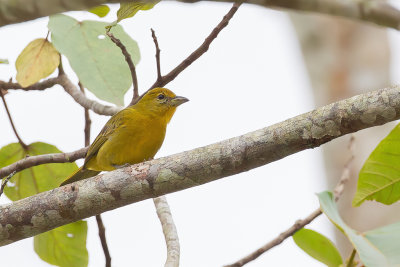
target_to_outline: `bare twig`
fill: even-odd
[[[95,216],[98,227],[99,232],[98,232],[101,243],[105,257],[106,264],[104,265],[107,267],[111,267],[111,259],[105,234],[105,228],[100,214],[99,214]],[[88,108],[84,108],[85,124],[84,130],[85,140],[85,145],[87,148],[90,144],[90,139],[91,121],[89,112]],[[79,82],[78,84],[83,94],[85,94],[84,88],[82,84]]]
[[[218,35],[228,24],[231,19],[238,9],[242,2],[236,2],[229,11],[223,18],[222,20],[212,31],[202,44],[185,59],[177,66],[166,75],[160,77],[158,76],[154,84],[144,93],[138,98],[130,104],[135,104],[138,100],[150,90],[157,87],[162,87],[164,86],[173,80],[184,70],[189,66],[196,60],[206,52],[207,52],[211,43],[215,40]],[[152,30],[153,35],[153,39],[156,45],[156,58],[158,64],[159,60],[157,58],[157,49],[158,45],[157,38]],[[160,73],[161,76],[161,70]]]
[[[344,187],[347,182],[350,178],[350,172],[351,172],[350,168],[353,161],[355,157],[355,136],[353,132],[350,136],[349,144],[348,145],[348,149],[350,153],[350,156],[345,165],[338,183],[335,188],[333,194],[334,192],[335,201],[338,201],[339,198],[342,194],[344,190]]]
[[[153,199],[156,210],[159,219],[161,223],[164,235],[167,248],[167,257],[164,267],[179,267],[180,251],[180,247],[178,235],[167,200],[165,196],[161,196]]]
[[[122,109],[121,107],[109,106],[101,104],[96,101],[89,99],[79,90],[78,89],[75,84],[73,84],[66,74],[60,74],[58,78],[57,83],[62,86],[67,93],[70,94],[73,99],[84,108],[87,108],[100,115],[106,115],[110,116],[113,115]]]
[[[60,163],[73,162],[78,159],[85,157],[88,147],[86,147],[75,151],[66,153],[59,153],[31,156],[18,161],[12,164],[7,166],[0,169],[0,179],[10,174],[15,171],[18,172],[31,167],[43,164],[52,163]]]
[[[6,89],[4,90],[13,89],[18,89],[27,91],[38,90],[44,90],[52,87],[58,83],[58,78],[56,77],[54,78],[50,78],[41,82],[38,82],[32,85],[27,87],[23,87],[18,83],[14,83],[10,81],[8,82],[0,81],[0,89]]]
[[[3,180],[1,184],[0,191],[0,196],[2,195],[5,187],[9,180],[14,176],[16,172],[14,171],[5,178]]]
[[[85,137],[84,138],[85,142],[84,142],[86,147],[90,145],[90,139],[91,125],[91,121],[90,117],[89,110],[88,108],[84,108],[85,125],[84,132]],[[80,81],[78,84],[82,93],[85,94],[84,88]]]
[[[162,78],[161,72],[160,55],[160,50],[157,38],[154,30],[152,29],[151,28],[152,36],[155,46],[156,50],[156,54],[155,56],[156,60],[157,72],[157,78],[156,82],[160,82]]]
[[[310,223],[322,213],[321,209],[319,208],[313,212],[305,218],[297,221],[292,226],[275,238],[266,244],[250,254],[236,262],[224,267],[240,267],[256,259],[264,253],[276,246],[280,244],[285,240]],[[338,183],[334,190],[335,201],[337,201],[343,192],[345,183],[349,180],[350,176],[350,166],[354,158],[354,141],[355,139],[354,134],[352,134],[349,141],[349,147],[350,156],[345,165]]]
[[[293,225],[285,231],[283,232],[277,237],[255,251],[245,257],[234,263],[229,265],[225,265],[225,267],[240,267],[256,259],[264,253],[270,249],[282,243],[286,239],[311,222],[320,215],[322,214],[321,210],[317,209],[304,219],[297,220],[294,225]]]
[[[112,33],[107,30],[106,33],[117,46],[121,49],[122,53],[125,57],[125,59],[129,67],[131,73],[133,85],[133,96],[130,105],[132,105],[137,102],[135,102],[139,97],[138,81],[137,79],[136,70],[130,54],[129,53],[126,48],[119,39],[115,37]]]
[[[167,74],[163,76],[161,80],[155,82],[151,87],[152,88],[159,87],[163,87],[174,79],[185,69],[206,52],[208,51],[209,47],[213,40],[215,40],[218,35],[228,24],[230,20],[236,12],[241,4],[241,2],[236,2],[229,11],[223,18],[221,22],[216,26],[205,40],[200,46],[185,59],[176,67]]]
[[[67,93],[71,95],[74,100],[83,107],[90,109],[94,112],[100,115],[106,115],[110,116],[122,109],[119,107],[109,106],[101,104],[93,100],[89,99],[81,92],[77,88],[69,79],[63,71],[59,69],[59,76],[54,78],[50,78],[41,82],[39,82],[27,87],[23,87],[18,83],[0,81],[0,89],[9,90],[11,89],[16,90],[32,91],[35,90],[44,90],[52,87],[58,84],[62,86]]]
[[[106,261],[106,267],[111,267],[111,258],[108,247],[105,234],[105,228],[100,214],[99,214],[95,216],[96,218],[97,223],[99,232],[99,235],[101,242],[102,247],[105,255]]]
[[[60,64],[58,68],[59,73],[58,77],[52,78],[39,82],[27,87],[23,87],[18,83],[0,81],[0,89],[8,90],[11,89],[18,89],[27,91],[36,90],[44,90],[53,86],[57,84],[61,85],[68,94],[79,104],[83,107],[90,109],[94,112],[100,115],[108,115],[110,116],[118,112],[122,108],[118,107],[109,106],[101,104],[93,100],[88,99],[85,94],[78,90],[79,89],[75,86],[64,72],[61,59],[60,60]]]
[[[5,109],[9,119],[11,125],[16,137],[17,137],[18,141],[22,147],[25,151],[29,148],[28,147],[22,140],[18,134],[18,133],[13,122],[11,115],[6,102],[4,95],[2,90],[0,90],[0,95],[2,99]]]

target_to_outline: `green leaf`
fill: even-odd
[[[140,1],[136,1],[129,3],[121,3],[120,6],[119,10],[117,12],[117,22],[119,22],[124,19],[132,17],[140,10],[148,10],[153,8],[156,4],[160,2],[161,1],[157,0],[155,1],[148,1],[144,2]]]
[[[130,70],[121,51],[105,34],[106,23],[94,21],[84,21],[80,22],[66,15],[55,15],[50,17],[48,27],[52,33],[52,41],[54,45],[61,53],[67,57],[72,67],[82,84],[99,98],[119,105],[123,105],[123,97],[131,85],[132,81]],[[122,27],[119,25],[110,30],[127,48],[135,65],[139,62],[140,56],[138,45],[130,36],[125,33]]]
[[[88,252],[86,248],[87,229],[87,225],[86,221],[78,221],[52,230],[41,234],[34,237],[34,249],[41,259],[51,264],[63,267],[86,267],[88,264]]]
[[[56,69],[60,62],[60,57],[57,51],[50,42],[46,39],[41,38],[35,40],[31,42],[26,46],[18,57],[15,64],[16,65],[17,73],[16,78],[19,83],[24,87],[31,85],[48,76]]]
[[[358,206],[366,200],[375,200],[388,205],[400,200],[400,169],[399,165],[400,159],[400,123],[389,133],[389,135],[382,140],[371,154],[364,164],[359,174],[359,178],[356,193],[353,200],[353,205]]]
[[[8,60],[6,59],[1,59],[0,57],[0,64],[9,64]]]
[[[332,192],[325,191],[319,194],[318,195],[322,211],[326,214],[331,221],[347,236],[357,251],[361,260],[365,266],[372,267],[383,267],[381,266],[389,267],[400,266],[400,222],[376,229],[371,231],[361,232],[354,230],[347,225],[342,219],[339,214]]]
[[[15,201],[32,195],[58,187],[61,182],[74,171],[78,168],[75,163],[53,163],[51,164],[45,164],[26,169],[14,175],[7,184],[4,190],[5,195],[11,200]],[[13,143],[3,147],[0,150],[0,168],[4,167],[24,158],[29,155],[30,156],[53,153],[60,153],[61,151],[52,145],[40,142],[29,144],[27,152],[19,143]]]
[[[85,221],[79,221],[52,230],[34,237],[34,248],[39,257],[48,263],[64,267],[77,266],[75,267],[87,266],[88,262],[88,253],[86,247],[87,225]],[[6,185],[4,192],[9,199],[14,201],[45,191],[58,187],[62,181],[77,169],[76,163],[53,163],[51,164],[45,164],[26,169],[15,174]],[[55,153],[60,153],[61,151],[52,145],[40,142],[36,142],[29,145],[26,151],[19,143],[13,143],[3,147],[0,150],[0,168],[11,164],[28,156]]]
[[[317,232],[312,230],[303,228],[298,231],[293,235],[293,239],[298,246],[304,251],[312,257],[330,267],[336,267],[340,266],[343,262],[341,256],[338,251],[336,247],[329,239]]]
[[[103,17],[104,17],[109,13],[110,9],[107,5],[101,5],[97,6],[89,10],[88,11],[102,18]]]

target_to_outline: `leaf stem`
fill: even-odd
[[[356,253],[356,249],[353,249],[353,250],[350,256],[346,265],[346,267],[352,267],[353,265],[354,260]]]

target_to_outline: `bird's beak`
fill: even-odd
[[[170,101],[171,105],[175,107],[176,107],[184,103],[189,101],[190,100],[186,98],[181,96],[177,96],[173,98]]]

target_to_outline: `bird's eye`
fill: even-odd
[[[165,95],[161,94],[160,94],[156,97],[160,100],[161,100],[165,98]]]

